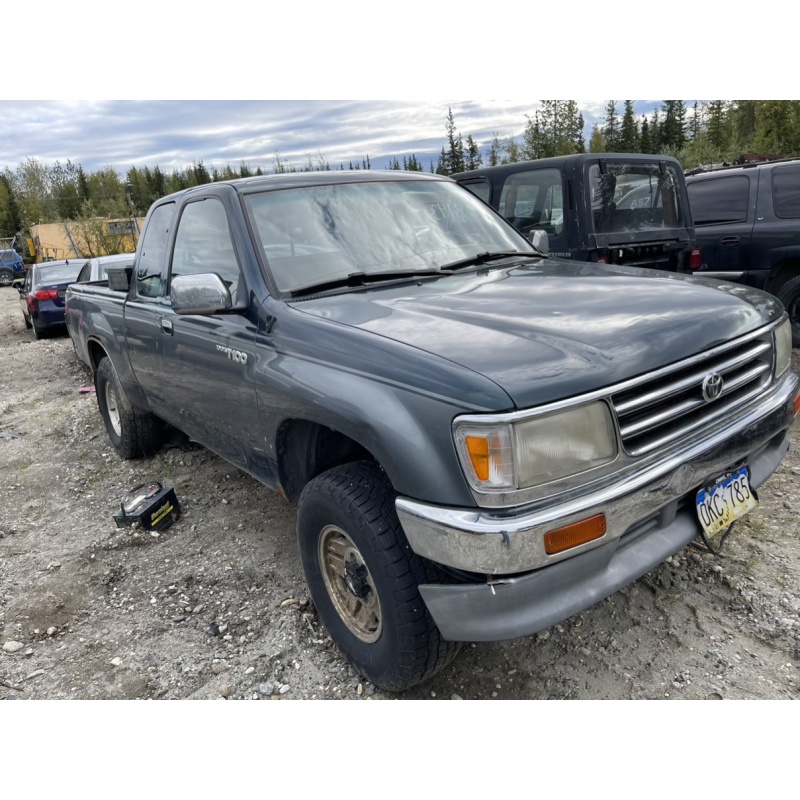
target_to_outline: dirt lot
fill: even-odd
[[[154,459],[122,462],[109,443],[92,393],[78,392],[91,381],[65,334],[37,342],[24,327],[15,290],[0,291],[0,699],[74,698],[391,699],[399,697],[373,688],[348,666],[327,636],[307,598],[295,542],[295,509],[213,454],[176,436]],[[455,662],[426,684],[399,696],[416,699],[620,699],[784,699],[800,697],[800,425],[794,424],[793,449],[760,494],[761,505],[729,537],[722,559],[692,547],[590,610],[535,637],[503,643],[466,645]],[[151,477],[175,488],[183,511],[180,521],[158,536],[115,526],[111,516],[128,488]],[[795,351],[794,369],[800,368],[800,352]]]

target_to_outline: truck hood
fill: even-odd
[[[783,307],[768,294],[731,283],[668,273],[548,259],[541,262],[460,273],[430,281],[313,298],[297,305],[298,309],[426,351],[488,377],[506,391],[517,408],[524,408],[587,392],[645,373],[692,355],[753,330],[779,318]]]

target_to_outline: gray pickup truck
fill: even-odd
[[[677,274],[548,258],[490,207],[448,178],[417,173],[368,171],[278,175],[199,186],[158,200],[149,211],[133,267],[106,282],[74,284],[67,293],[67,326],[79,356],[94,370],[98,404],[112,443],[124,458],[154,452],[168,422],[298,505],[298,542],[309,591],[322,621],[345,656],[378,687],[400,691],[430,677],[455,655],[460,643],[529,636],[587,608],[643,574],[699,536],[716,537],[757,504],[756,491],[779,464],[788,447],[788,431],[800,404],[797,376],[790,370],[791,330],[781,303],[757,289]]]

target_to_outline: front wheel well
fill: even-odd
[[[318,475],[332,468],[356,461],[376,461],[373,455],[356,441],[334,429],[310,421],[297,419],[285,421],[280,427],[276,441],[279,481],[287,499],[293,503],[297,502],[305,486]]]

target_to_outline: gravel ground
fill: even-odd
[[[0,394],[0,699],[135,698],[324,699],[791,699],[800,693],[800,490],[799,424],[793,427],[793,447],[780,469],[760,491],[760,507],[737,525],[719,559],[695,545],[593,608],[534,637],[492,644],[465,645],[457,660],[427,683],[398,696],[374,688],[345,662],[325,632],[307,595],[295,542],[295,509],[254,480],[178,434],[150,460],[121,461],[109,443],[92,393],[78,391],[91,382],[65,334],[37,342],[24,327],[15,290],[0,288],[0,357],[3,367]],[[111,516],[129,487],[151,478],[175,488],[182,508],[182,519],[159,535],[114,526]],[[794,351],[794,369],[800,369],[800,352]]]

